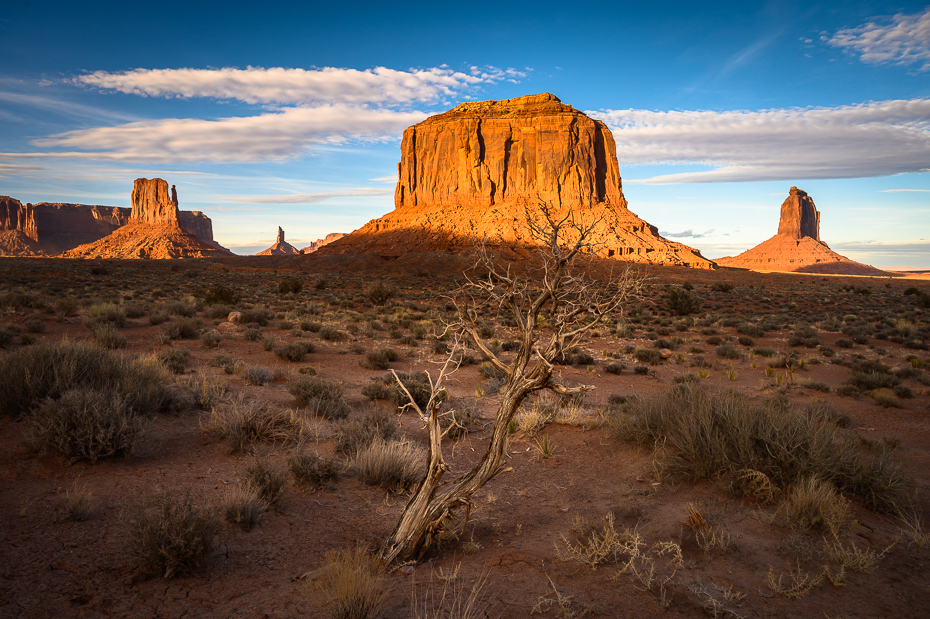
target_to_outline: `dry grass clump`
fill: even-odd
[[[451,575],[432,573],[424,593],[418,594],[415,582],[411,596],[411,618],[416,619],[477,619],[489,616],[489,603],[482,600],[482,591],[489,578],[489,571],[478,573],[471,583],[465,582],[457,576],[461,564],[458,564]],[[441,587],[435,582],[434,575],[442,582]],[[441,588],[437,594],[436,587]]]
[[[270,369],[266,367],[257,365],[242,366],[240,373],[243,379],[248,385],[263,386],[274,380],[274,372]]]
[[[132,454],[143,433],[143,421],[141,416],[129,406],[125,398],[114,390],[75,389],[65,392],[57,401],[49,398],[28,417],[27,438],[47,450],[68,457],[73,462],[86,458],[92,465],[101,457]]]
[[[65,493],[65,514],[67,519],[73,521],[83,521],[88,520],[94,508],[93,494],[88,488],[86,482],[79,480],[75,480]]]
[[[179,375],[184,373],[190,357],[189,351],[182,349],[167,348],[157,353],[156,357],[168,370],[174,374]]]
[[[802,479],[814,476],[865,499],[874,509],[897,514],[911,503],[910,493],[914,485],[913,477],[890,444],[867,445],[867,450],[862,450],[862,441],[843,433],[821,415],[789,409],[786,400],[776,397],[758,405],[734,390],[709,394],[698,385],[683,383],[659,393],[629,398],[621,408],[610,409],[609,421],[624,438],[651,447],[662,447],[666,455],[664,464],[668,470],[699,479],[713,478],[721,473],[736,477],[747,470],[763,473],[777,488],[787,488]]]
[[[287,463],[289,469],[297,484],[307,484],[315,489],[323,486],[337,477],[337,470],[334,462],[330,459],[324,457],[317,453],[300,452],[288,458]]]
[[[344,419],[348,416],[351,409],[343,398],[344,388],[338,383],[313,376],[304,376],[291,381],[288,386],[288,390],[301,406],[306,406],[311,413],[330,420]]]
[[[295,341],[281,345],[274,349],[274,353],[283,360],[294,362],[301,362],[306,355],[314,352],[315,348],[311,342],[305,341]]]
[[[382,568],[380,564],[364,546],[358,546],[354,548],[331,551],[324,555],[325,566],[307,576],[306,590],[312,601],[331,619],[373,619],[378,616],[383,605],[385,594],[383,578],[380,574]]]
[[[13,352],[0,358],[0,414],[17,416],[25,414],[47,398],[57,400],[65,393],[74,389],[87,389],[93,391],[111,390],[117,393],[125,400],[127,408],[145,416],[170,408],[176,400],[170,385],[171,378],[161,364],[151,358],[133,359],[119,356],[91,342],[72,342],[65,339],[58,342],[43,342]]]
[[[262,499],[254,488],[247,486],[232,486],[227,489],[221,505],[221,509],[227,521],[238,526],[245,531],[249,531],[258,524],[266,512],[269,504]]]
[[[251,464],[247,467],[245,476],[243,480],[243,487],[253,490],[261,500],[268,504],[275,503],[284,492],[287,482],[286,472],[284,468],[264,459],[256,457]]]
[[[197,501],[192,497],[190,488],[186,488],[177,495],[168,490],[161,490],[122,517],[130,533],[130,553],[142,563],[164,571],[165,579],[175,575],[193,571],[201,566],[206,556],[212,549],[220,525],[215,509],[203,501]]]
[[[792,530],[805,531],[811,530],[819,533],[837,536],[844,527],[848,519],[849,509],[848,501],[841,495],[831,483],[823,481],[815,477],[799,480],[791,489],[781,510],[786,523]]]
[[[423,449],[409,442],[385,441],[378,439],[357,453],[354,463],[354,469],[359,475],[363,482],[369,485],[380,486],[394,492],[403,492],[409,489],[420,480],[421,474],[420,468],[425,456]]]
[[[120,306],[110,303],[102,303],[93,305],[88,308],[84,323],[89,329],[93,329],[95,326],[106,323],[121,327],[125,326],[126,316],[125,310]]]
[[[233,451],[243,451],[254,442],[265,441],[276,443],[298,442],[309,430],[307,420],[295,411],[287,411],[276,407],[266,402],[254,401],[247,401],[240,395],[227,404],[214,407],[204,426],[205,431],[229,443]]]
[[[372,444],[375,440],[388,441],[394,437],[398,427],[397,420],[382,411],[372,410],[360,419],[347,420],[339,422],[335,433],[338,451],[348,455],[353,455]]]
[[[125,345],[127,338],[119,333],[118,329],[113,324],[105,323],[106,324],[96,325],[93,330],[93,337],[94,341],[104,348],[111,350],[121,348]]]

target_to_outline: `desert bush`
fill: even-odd
[[[642,365],[637,365],[633,367],[634,374],[639,375],[647,375],[649,372],[649,367]]]
[[[297,401],[299,405],[306,406],[308,411],[312,413],[330,420],[345,419],[351,410],[343,398],[344,389],[339,383],[312,376],[304,376],[291,381],[288,386],[288,391]]]
[[[71,485],[65,493],[65,512],[67,520],[76,521],[84,521],[90,518],[94,507],[93,494],[87,487],[86,483],[76,479]]]
[[[200,335],[201,342],[205,348],[209,349],[218,347],[219,344],[222,339],[222,336],[218,330],[214,329],[204,329]]]
[[[150,324],[154,326],[159,325],[164,323],[169,319],[168,314],[162,311],[154,311],[149,314],[148,320]]]
[[[367,447],[357,452],[353,466],[363,482],[369,485],[380,486],[390,491],[400,493],[409,489],[418,482],[421,476],[420,467],[425,455],[422,449],[412,443],[404,442],[375,440]]]
[[[172,315],[187,318],[192,318],[197,312],[197,308],[193,305],[184,301],[171,301],[165,305],[165,308],[168,313]]]
[[[385,305],[390,299],[394,297],[396,293],[396,289],[388,285],[381,281],[380,281],[366,288],[364,292],[365,297],[373,304],[379,306]]]
[[[660,351],[655,349],[650,349],[636,348],[633,354],[634,358],[642,363],[647,363],[651,365],[657,365],[663,362]]]
[[[183,374],[185,370],[191,354],[187,350],[170,348],[161,351],[156,354],[156,358],[171,372],[175,374]]]
[[[254,442],[265,441],[276,443],[298,442],[307,432],[307,420],[297,413],[280,409],[268,403],[253,400],[249,401],[240,396],[231,400],[228,404],[214,407],[204,425],[204,430],[219,439],[228,442],[233,451],[243,451]]]
[[[718,292],[727,293],[731,292],[734,288],[732,284],[725,282],[718,282],[713,284],[710,288],[713,291]]]
[[[314,352],[315,348],[312,342],[304,341],[295,341],[281,345],[274,349],[274,354],[283,360],[294,362],[301,362],[306,355]]]
[[[127,338],[119,333],[116,327],[112,324],[108,323],[96,325],[93,331],[93,338],[95,342],[104,348],[111,350],[121,348],[126,344]]]
[[[244,338],[248,341],[255,342],[261,340],[263,337],[261,330],[258,328],[247,328],[243,334]]]
[[[163,366],[152,358],[129,359],[119,356],[93,343],[63,340],[59,342],[44,342],[0,357],[0,413],[8,415],[23,415],[48,398],[56,401],[66,392],[76,389],[95,391],[112,390],[122,398],[128,408],[143,416],[168,409],[175,401],[173,392],[169,385],[170,378]]]
[[[266,326],[270,320],[274,317],[274,313],[270,310],[262,308],[254,308],[250,309],[241,310],[240,323],[248,325]]]
[[[321,487],[328,482],[333,480],[338,476],[335,464],[332,460],[324,457],[317,453],[300,452],[290,456],[287,460],[288,467],[297,484],[307,484],[314,488]]]
[[[389,400],[392,394],[388,387],[379,379],[375,379],[370,383],[366,385],[362,388],[361,393],[371,401],[382,400]]]
[[[765,337],[765,331],[763,327],[753,323],[741,322],[736,325],[736,331],[741,334],[750,337]]]
[[[143,422],[141,416],[127,405],[126,399],[113,389],[98,391],[84,388],[67,391],[58,400],[48,399],[28,418],[27,438],[48,451],[62,455],[73,461],[85,459],[94,465],[98,458],[116,455],[127,455],[133,452],[143,433]]]
[[[249,531],[260,522],[268,508],[268,503],[262,499],[254,489],[248,486],[229,486],[226,491],[221,505],[221,509],[227,521],[238,526],[245,531]]]
[[[715,353],[719,356],[728,359],[736,360],[745,358],[742,352],[731,344],[722,344],[716,348]]]
[[[110,303],[102,303],[93,305],[88,308],[84,324],[90,328],[94,325],[105,323],[109,323],[121,328],[125,325],[126,317],[125,310],[120,306]]]
[[[219,530],[219,520],[214,509],[203,501],[197,501],[192,497],[190,488],[186,488],[178,496],[167,490],[158,491],[151,499],[124,515],[124,521],[130,533],[130,553],[143,563],[164,572],[165,579],[179,574],[193,571],[201,566],[206,556],[212,549]]]
[[[621,363],[614,362],[605,366],[604,370],[606,373],[618,375],[622,373],[622,371],[627,367]]]
[[[74,315],[78,308],[78,303],[74,298],[67,296],[56,299],[54,306],[55,311],[65,316],[70,316]]]
[[[30,318],[25,320],[23,324],[27,332],[32,333],[40,333],[44,332],[46,327],[44,321],[40,318],[36,317],[34,318]]]
[[[706,339],[706,342],[710,345],[716,346],[722,344],[723,340],[721,337],[717,336],[711,336]]]
[[[316,605],[320,607],[328,619],[375,619],[379,614],[383,605],[385,594],[383,580],[379,575],[380,566],[366,548],[358,546],[354,548],[332,551],[324,555],[324,566],[313,573],[313,577],[306,583],[307,592]]]
[[[319,331],[319,336],[322,340],[327,341],[334,341],[339,339],[339,335],[338,331],[335,327],[329,326],[324,326]]]
[[[849,509],[848,502],[831,483],[823,481],[814,476],[806,479],[801,479],[793,485],[781,510],[782,515],[787,525],[793,530],[806,531],[810,530],[835,537],[839,535],[848,518]]]
[[[277,289],[279,294],[295,294],[301,292],[304,286],[303,282],[299,278],[291,277],[278,283]]]
[[[880,511],[897,512],[909,503],[914,478],[888,444],[863,452],[854,436],[841,435],[834,424],[825,421],[822,416],[788,409],[786,400],[777,397],[756,405],[745,395],[732,391],[708,394],[699,386],[691,383],[676,385],[662,393],[630,397],[621,409],[612,409],[608,420],[624,438],[651,447],[664,446],[668,455],[664,462],[666,469],[698,479],[711,478],[720,474],[734,475],[748,469],[762,473],[779,487],[786,488],[801,479],[815,476],[834,485],[841,490],[855,494]]]
[[[164,324],[162,327],[162,333],[170,339],[192,339],[198,336],[203,325],[202,321],[198,319],[185,318],[180,320]]]
[[[242,482],[243,486],[252,490],[263,501],[268,504],[274,504],[284,492],[287,482],[285,470],[279,466],[267,460],[256,457],[247,468]]]
[[[256,365],[249,365],[244,368],[241,373],[243,379],[248,385],[263,386],[270,383],[274,378],[274,372],[267,367]]]
[[[902,404],[896,395],[892,390],[885,388],[879,388],[870,392],[869,395],[876,403],[886,408],[901,408]]]
[[[204,297],[204,304],[209,305],[222,305],[231,306],[237,304],[241,297],[236,291],[224,285],[220,284],[211,288]],[[228,310],[225,315],[228,315]]]
[[[747,336],[740,336],[736,339],[740,345],[748,347],[752,347],[754,344],[754,340]]]
[[[666,294],[666,307],[676,315],[682,316],[699,312],[701,308],[701,302],[695,293],[683,287],[671,287]]]
[[[398,424],[394,417],[379,411],[371,411],[361,418],[357,419],[342,421],[338,424],[335,434],[337,446],[337,451],[351,456],[371,445],[376,439],[386,442],[393,438],[397,430]]]
[[[448,440],[457,441],[467,436],[468,433],[473,431],[480,427],[480,413],[475,407],[466,407],[446,410],[439,415],[440,426]]]
[[[430,398],[431,392],[430,385],[425,373],[410,373],[398,372],[397,376],[418,406],[422,409],[426,406]],[[388,373],[382,378],[383,382],[390,391],[390,399],[398,407],[406,406],[409,401],[407,395],[397,384],[394,374]],[[447,398],[447,393],[443,391],[437,396],[442,399]]]
[[[388,368],[390,363],[397,360],[398,356],[397,354],[393,349],[387,348],[389,349],[382,349],[378,351],[374,351],[367,353],[365,361],[359,363],[364,367],[375,370],[383,370]]]

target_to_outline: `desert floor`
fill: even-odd
[[[507,469],[480,491],[465,531],[420,561],[381,574],[386,595],[380,617],[446,616],[429,611],[477,590],[477,609],[474,617],[583,616],[930,617],[930,542],[920,520],[927,515],[930,472],[930,313],[908,289],[930,292],[927,280],[834,277],[652,267],[643,297],[585,339],[579,364],[555,367],[562,380],[597,387],[584,398],[566,403],[546,394],[528,398],[508,448]],[[0,617],[326,617],[317,598],[308,593],[326,553],[361,543],[377,549],[405,507],[406,493],[363,483],[352,454],[339,451],[340,432],[372,415],[397,422],[394,438],[425,446],[426,434],[418,418],[387,400],[371,400],[361,391],[386,372],[365,367],[368,353],[390,348],[399,355],[389,366],[399,372],[435,372],[444,356],[431,338],[452,315],[443,296],[453,291],[457,278],[432,274],[324,273],[273,260],[185,261],[75,261],[44,259],[1,259],[0,268],[0,329],[9,334],[0,359],[45,342],[94,340],[93,308],[105,302],[121,306],[126,314],[116,355],[156,355],[183,349],[190,353],[172,380],[177,390],[191,394],[186,407],[146,419],[143,438],[132,455],[73,462],[27,438],[30,413],[0,415]],[[666,393],[688,374],[709,393],[735,389],[757,405],[786,397],[791,411],[821,400],[836,414],[838,439],[859,440],[864,460],[878,453],[903,462],[912,475],[911,504],[896,514],[871,509],[861,496],[847,493],[848,511],[835,538],[817,530],[796,530],[785,514],[787,488],[766,500],[733,494],[731,475],[695,479],[666,465],[676,454],[624,440],[622,409],[635,398]],[[215,545],[200,569],[168,579],[130,554],[128,516],[160,490],[190,488],[197,499],[219,507],[256,461],[286,471],[286,460],[301,450],[331,459],[339,475],[318,487],[295,483],[288,472],[286,489],[250,532],[223,520]],[[475,350],[476,363],[461,367],[447,383],[450,405],[476,412],[466,437],[443,446],[451,480],[480,458],[500,399]],[[294,412],[306,429],[299,440],[255,441],[238,451],[209,428],[212,415],[251,403]],[[635,531],[643,542],[643,560],[626,568],[622,556],[591,568],[566,556],[566,547],[602,530],[610,513],[617,531]],[[341,422],[312,417],[288,391],[289,385],[313,374],[342,384],[351,414]],[[874,389],[850,385],[856,362],[879,360],[889,385]],[[687,283],[702,305],[697,312],[679,317],[668,309],[667,289]],[[83,488],[93,502],[86,520],[68,519],[68,496]],[[504,346],[514,339],[514,327],[488,316],[485,335]],[[284,361],[273,350],[295,340],[315,345],[301,361]],[[234,304],[204,304],[204,296],[221,284],[241,297]],[[258,326],[225,322],[229,311],[262,312]],[[384,305],[375,305],[367,292],[378,282],[396,293]],[[304,285],[299,292],[279,292],[279,285],[294,276]],[[663,541],[680,547],[680,561],[659,553]],[[192,325],[193,336],[172,338],[170,326]],[[246,381],[264,370],[271,380],[262,386]],[[220,331],[218,343],[200,335],[213,329]],[[696,512],[707,525],[693,526]]]

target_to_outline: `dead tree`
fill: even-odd
[[[411,407],[424,422],[430,435],[425,475],[412,495],[393,531],[381,548],[381,557],[389,563],[417,560],[435,541],[462,531],[467,523],[475,493],[502,471],[509,425],[527,395],[545,388],[564,396],[589,391],[593,386],[566,386],[553,377],[553,363],[578,343],[579,338],[640,291],[642,280],[628,268],[604,285],[572,269],[572,262],[593,248],[590,238],[600,219],[587,223],[576,221],[571,213],[560,219],[555,218],[548,207],[540,206],[540,221],[534,221],[527,211],[527,223],[541,258],[539,279],[518,276],[496,264],[485,247],[479,251],[478,268],[487,275],[466,279],[455,300],[458,320],[449,327],[459,342],[467,340],[505,375],[507,382],[500,392],[502,396],[486,452],[478,464],[446,487],[440,487],[443,476],[448,469],[442,454],[443,431],[441,417],[451,412],[441,412],[443,395],[442,384],[454,367],[454,352],[450,354],[436,379],[430,378],[432,396],[424,408],[419,407],[398,378],[399,386],[408,394]],[[480,339],[478,323],[482,315],[503,313],[510,315],[516,323],[520,339],[515,357],[509,364],[503,361]],[[546,327],[539,325],[544,311]]]

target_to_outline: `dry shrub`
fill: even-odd
[[[261,500],[268,504],[274,503],[280,498],[284,491],[287,483],[286,471],[281,467],[264,459],[256,457],[246,470],[246,474],[243,480],[243,487],[253,490]]]
[[[314,488],[320,487],[337,477],[337,470],[333,461],[316,453],[300,452],[288,458],[287,463],[289,469],[297,484],[307,484]]]
[[[553,400],[546,398],[539,398],[528,408],[522,408],[515,417],[518,429],[526,435],[532,437],[541,429],[554,418],[557,412],[557,405]]]
[[[420,466],[426,456],[423,449],[409,442],[387,441],[379,440],[374,441],[366,448],[359,451],[355,458],[354,467],[364,483],[385,488],[394,492],[403,492],[415,485],[421,478]]]
[[[127,338],[120,333],[116,327],[109,323],[105,323],[100,325],[96,325],[93,330],[93,337],[96,342],[103,347],[110,350],[121,348],[125,345]]]
[[[331,551],[324,555],[325,566],[308,576],[306,589],[310,597],[323,611],[326,617],[333,619],[374,619],[379,613],[383,605],[385,592],[383,579],[380,574],[381,566],[365,547],[359,546],[354,548]]]
[[[73,521],[83,521],[89,519],[94,507],[93,494],[88,488],[86,483],[80,480],[75,480],[68,489],[65,494],[66,503],[65,508],[66,519]]]
[[[299,405],[306,406],[309,412],[329,420],[345,419],[351,410],[343,398],[344,388],[338,383],[313,376],[302,376],[290,382],[288,386],[288,391],[297,401]]]
[[[174,374],[179,375],[184,373],[188,362],[190,358],[190,352],[184,349],[178,349],[168,348],[157,353],[156,357],[168,370]]]
[[[746,396],[734,391],[707,393],[698,385],[683,382],[663,392],[628,398],[622,407],[610,409],[609,421],[622,437],[652,448],[662,447],[667,456],[663,465],[667,470],[699,479],[713,478],[720,474],[738,476],[748,469],[765,475],[776,487],[785,488],[802,479],[814,476],[863,498],[878,511],[898,513],[910,504],[914,479],[892,445],[884,444],[863,451],[861,441],[843,433],[821,415],[789,409],[785,399],[776,397],[757,405]],[[739,483],[732,486],[739,491]]]
[[[244,530],[249,531],[260,522],[268,507],[268,503],[261,498],[254,488],[247,486],[232,486],[227,489],[221,507],[227,521],[238,526]]]
[[[438,574],[434,572],[431,576],[424,593],[417,594],[416,583],[412,583],[411,606],[413,619],[477,619],[489,616],[489,603],[482,600],[482,591],[488,580],[490,574],[487,570],[479,573],[470,584],[458,579],[458,572],[461,564],[458,564],[451,575]],[[434,575],[442,582],[441,586],[434,581]],[[440,592],[435,591],[439,586]]]
[[[192,497],[190,488],[185,488],[178,496],[168,490],[161,490],[123,517],[130,534],[130,553],[142,563],[164,571],[165,579],[175,575],[193,571],[201,566],[207,554],[212,550],[220,525],[215,509],[202,500],[197,501]]]
[[[233,451],[242,451],[254,442],[265,441],[276,443],[298,442],[309,430],[307,420],[295,411],[282,410],[266,402],[254,401],[247,401],[240,395],[227,404],[213,408],[204,428],[209,433],[229,443]]]
[[[339,422],[335,433],[338,451],[348,455],[353,455],[369,446],[374,440],[388,441],[395,435],[398,426],[397,421],[392,417],[381,411],[372,410],[360,419]]]
[[[64,393],[59,400],[48,399],[34,412],[29,416],[27,435],[29,439],[49,451],[65,456],[73,462],[84,459],[94,465],[98,458],[116,455],[127,455],[133,452],[143,433],[143,421],[141,416],[128,406],[126,399],[114,390],[97,391],[89,389],[74,389]]]
[[[17,416],[27,413],[34,407],[48,398],[57,400],[66,392],[76,389],[86,389],[94,391],[113,390],[124,399],[128,408],[144,416],[168,409],[175,403],[175,395],[170,386],[171,378],[162,365],[150,357],[134,359],[117,355],[91,342],[74,342],[64,339],[58,342],[44,342],[15,351],[0,358],[0,414]]]
[[[837,536],[846,523],[849,511],[848,501],[838,493],[834,486],[815,477],[799,480],[791,489],[781,510],[786,523],[792,530],[803,531],[811,530],[821,533]]]

